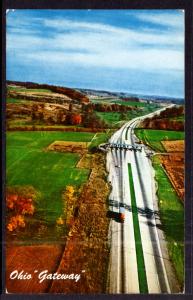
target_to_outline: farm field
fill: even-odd
[[[12,97],[7,97],[6,99],[6,103],[18,104],[23,103],[23,104],[26,103],[26,100],[11,98]]]
[[[52,91],[48,89],[28,89],[24,87],[14,86],[8,86],[8,92],[9,90],[12,91],[21,92],[32,93],[30,92],[35,93],[33,92],[42,93],[52,93]]]
[[[162,141],[175,140],[183,140],[184,138],[184,132],[178,131],[171,131],[161,130],[145,129],[141,129],[137,128],[136,130],[135,128],[135,133],[138,138],[146,143],[156,151],[161,152],[165,152],[165,150],[163,144],[161,143]]]
[[[34,217],[44,222],[49,225],[54,224],[63,211],[64,209],[64,203],[62,200],[62,193],[67,185],[72,185],[77,187],[77,189],[85,182],[86,182],[90,173],[90,169],[79,169],[75,167],[81,156],[77,153],[64,153],[49,151],[46,148],[56,140],[79,142],[79,141],[90,142],[94,135],[95,134],[89,133],[63,132],[7,132],[7,150],[6,154],[7,174],[7,186],[33,186],[38,193],[38,197],[36,205],[36,213],[33,218],[34,223]]]
[[[150,109],[150,110],[155,108],[157,109],[159,108],[159,104],[155,103],[137,102],[139,101],[127,101],[119,100],[115,100],[111,102],[114,103],[115,103],[127,106],[132,106],[145,108]]]
[[[101,119],[107,123],[109,125],[114,125],[118,122],[123,121],[121,118],[121,113],[119,112],[96,112],[96,115]]]
[[[167,152],[184,152],[184,140],[175,140],[171,141],[172,140],[168,141],[162,141],[162,143]]]
[[[175,153],[171,153],[168,155],[159,155],[160,161],[166,172],[169,178],[179,197],[183,204],[184,200],[184,152],[177,152]]]

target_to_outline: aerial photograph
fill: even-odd
[[[123,9],[80,9],[8,9],[6,13],[6,208],[6,238],[5,242],[6,258],[6,293],[35,294],[39,293],[62,294],[168,294],[184,293],[184,124],[185,120],[184,77],[184,11],[177,9]]]

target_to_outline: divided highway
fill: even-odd
[[[156,203],[155,186],[151,161],[147,156],[143,145],[142,150],[138,151],[115,148],[109,148],[107,155],[107,169],[109,173],[108,179],[112,187],[111,193],[109,197],[109,210],[111,218],[109,230],[110,256],[108,275],[107,292],[115,294],[118,293],[165,293],[178,292],[175,288],[175,277],[168,256],[163,234],[157,227],[157,223],[156,218],[158,218]],[[112,144],[128,144],[135,147],[136,143],[136,138],[134,135],[134,129],[143,117],[131,120],[127,123],[112,136],[109,142]],[[125,221],[121,223],[119,218],[120,206],[125,207]],[[155,113],[152,113],[147,116],[149,117]]]

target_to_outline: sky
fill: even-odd
[[[180,10],[61,10],[24,10],[10,10],[7,14],[6,60],[7,66],[7,80],[28,81],[78,88],[83,88],[125,92],[137,94],[177,97],[184,98],[184,12]]]

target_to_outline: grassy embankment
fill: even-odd
[[[155,172],[155,178],[158,184],[158,188],[157,193],[158,197],[158,201],[160,211],[160,215],[164,232],[168,243],[168,249],[170,257],[172,261],[180,284],[183,286],[184,278],[184,209],[182,203],[179,198],[163,168],[161,164],[158,156],[153,156],[153,165]],[[164,152],[165,151],[161,142],[163,140],[171,140],[184,139],[184,132],[167,131],[159,130],[150,130],[136,129],[135,132],[138,138],[142,140],[152,147],[156,151]]]

